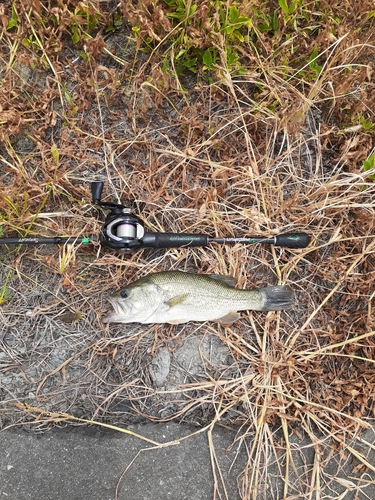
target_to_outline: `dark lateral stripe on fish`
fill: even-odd
[[[262,311],[275,311],[287,309],[291,308],[295,303],[295,298],[292,290],[287,286],[272,286],[259,289],[265,297],[265,303],[262,308]]]

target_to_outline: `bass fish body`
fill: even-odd
[[[250,310],[262,311],[283,310],[292,307],[294,303],[293,293],[288,286],[275,286],[251,290],[244,290],[233,288],[233,278],[214,275],[192,274],[179,271],[166,271],[150,274],[132,283],[108,299],[116,312],[104,318],[104,322],[132,323],[133,322],[146,324],[159,323],[181,324],[190,321],[219,321],[225,324],[231,323],[240,317],[237,311]]]

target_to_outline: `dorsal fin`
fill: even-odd
[[[214,274],[209,274],[211,275],[207,275],[211,278],[221,282],[225,284],[230,287],[234,288],[236,286],[237,282],[237,281],[234,277],[226,275]]]

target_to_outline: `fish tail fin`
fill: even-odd
[[[272,287],[259,288],[265,300],[261,310],[264,311],[275,311],[287,309],[291,308],[295,304],[295,300],[293,291],[287,286],[270,286]]]

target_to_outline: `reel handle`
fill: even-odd
[[[92,203],[94,205],[99,205],[101,201],[101,197],[104,185],[104,183],[102,182],[93,182],[91,183]]]

